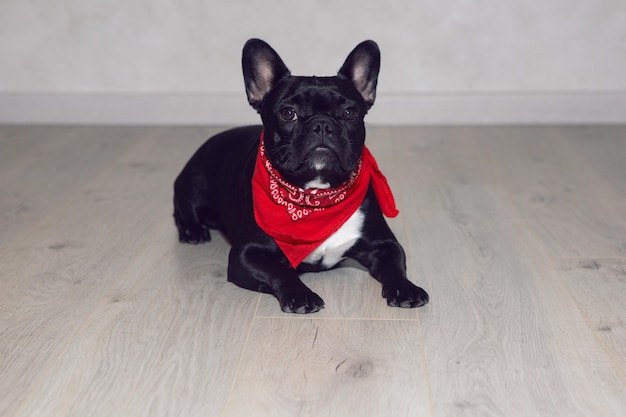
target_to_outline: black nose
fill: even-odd
[[[312,130],[317,134],[322,135],[322,136],[330,134],[333,132],[333,128],[330,122],[324,120],[320,120],[315,123]]]

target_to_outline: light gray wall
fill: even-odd
[[[241,47],[248,37],[262,37],[275,47],[294,74],[328,75],[336,71],[349,51],[361,40],[371,38],[378,42],[382,51],[382,69],[378,96],[434,94],[470,95],[481,94],[623,93],[626,89],[626,0],[620,0],[331,0],[312,1],[256,0],[209,1],[202,0],[0,0],[0,94],[160,94],[243,95],[240,62]]]

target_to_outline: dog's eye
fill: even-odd
[[[358,112],[356,108],[352,107],[349,107],[344,110],[343,114],[343,118],[348,121],[352,121],[356,120],[358,116]]]
[[[286,108],[281,109],[279,114],[281,119],[286,122],[290,122],[296,120],[298,117],[296,112],[294,108],[288,107],[284,107]]]

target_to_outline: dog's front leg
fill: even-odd
[[[312,313],[318,311],[325,306],[322,298],[312,291],[302,282],[294,269],[290,268],[288,261],[272,240],[271,242],[255,243],[248,242],[242,245],[234,245],[230,251],[228,273],[228,280],[241,287],[255,291],[273,294],[279,301],[282,311],[294,313]]]
[[[367,268],[371,276],[382,284],[382,297],[386,299],[388,306],[410,308],[423,306],[430,300],[426,291],[409,281],[406,272],[406,257],[403,249],[392,233],[388,231],[386,238],[369,239],[365,236],[352,250],[350,256]]]

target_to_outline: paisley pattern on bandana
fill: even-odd
[[[304,189],[289,183],[283,179],[279,173],[275,171],[271,163],[267,158],[265,151],[265,146],[262,141],[259,145],[258,157],[269,174],[269,185],[268,183],[269,194],[275,203],[285,208],[291,220],[296,221],[303,219],[315,212],[322,211],[326,208],[340,203],[345,200],[352,187],[358,179],[362,166],[362,159],[359,160],[357,168],[353,171],[348,180],[336,188],[328,189]]]

